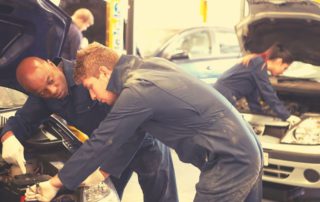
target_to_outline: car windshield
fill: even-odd
[[[10,89],[11,88],[1,87],[0,85],[0,109],[5,109],[17,107],[22,106],[25,102],[27,98],[27,95],[16,90]]]
[[[144,36],[143,39],[138,40],[137,45],[142,57],[148,57],[153,56],[155,52],[157,52],[158,48],[159,50],[163,44],[174,35],[180,31],[179,29],[165,29],[159,30],[153,29],[155,30],[149,30],[148,33],[143,35]]]
[[[220,54],[239,54],[240,52],[240,48],[238,42],[238,40],[236,36],[233,32],[216,32],[216,36],[217,40],[215,40],[219,42],[220,52]]]

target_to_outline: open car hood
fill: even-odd
[[[296,60],[315,65],[320,65],[320,4],[315,1],[305,0],[247,0],[249,10],[246,16],[243,14],[246,13],[245,9],[242,10],[243,17],[240,22],[236,25],[236,30],[241,48],[243,53],[252,52],[262,52],[268,48],[274,43],[279,42],[288,47]],[[243,3],[247,3],[244,0]]]
[[[48,0],[0,0],[0,81],[0,85],[20,90],[23,90],[18,84],[15,78],[16,67],[22,59],[28,56],[37,56],[46,59],[50,59],[60,55],[61,47],[63,46],[64,40],[70,24],[71,20],[69,16]]]

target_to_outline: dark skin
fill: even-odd
[[[27,91],[31,93],[40,97],[47,98],[61,99],[68,95],[68,87],[65,75],[64,74],[62,68],[57,66],[47,59],[47,61],[37,57],[28,57],[21,61],[21,62],[18,66],[16,73],[16,77],[20,85]],[[1,141],[4,142],[8,138],[13,135],[14,135],[12,131],[8,131],[2,136]],[[108,174],[102,171],[100,172],[107,178]],[[57,186],[60,183],[52,183]]]
[[[21,86],[31,93],[46,98],[61,98],[67,95],[68,89],[66,79],[61,68],[57,67],[49,61],[42,60],[41,58],[33,57],[28,57],[21,62],[18,66],[16,73],[16,77]],[[5,132],[1,138],[2,144],[8,146],[3,146],[3,158],[7,161],[14,164],[18,165],[20,168],[22,173],[26,173],[25,161],[23,151],[23,147],[20,143],[15,137],[14,132],[10,130]]]
[[[36,57],[27,57],[19,64],[16,73],[16,77],[21,86],[29,92],[44,98],[53,98],[60,99],[64,97],[68,94],[68,89],[66,79],[61,68],[54,65],[52,62],[43,60],[43,59]],[[8,131],[1,137],[1,142],[3,142],[10,136],[14,135],[12,131]]]
[[[68,89],[66,79],[61,68],[56,66],[52,62],[48,60],[46,61],[36,57],[28,57],[23,60],[19,65],[16,72],[16,76],[19,83],[29,92],[44,98],[55,98],[59,99],[65,97],[68,93]]]

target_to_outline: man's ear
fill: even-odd
[[[48,58],[46,62],[52,66],[56,67],[56,65],[50,60]]]
[[[99,68],[99,72],[105,75],[106,76],[110,76],[111,72],[111,70],[105,66],[100,66]]]

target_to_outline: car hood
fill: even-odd
[[[20,90],[23,90],[18,84],[15,78],[16,67],[22,59],[28,56],[37,56],[46,59],[50,59],[60,55],[61,47],[63,46],[64,40],[70,24],[71,20],[69,16],[48,0],[0,0],[0,81],[0,85]]]
[[[241,20],[236,26],[236,30],[241,48],[243,53],[254,52],[262,52],[276,42],[280,42],[290,49],[295,59],[295,60],[316,65],[320,65],[320,8],[318,2],[307,0],[247,0],[248,6],[249,7],[243,6],[242,14],[243,16]],[[246,8],[250,8],[245,17],[244,13],[246,13]]]

